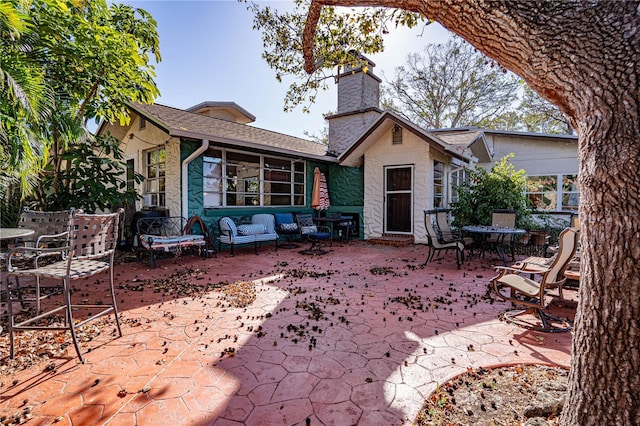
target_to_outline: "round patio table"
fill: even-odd
[[[34,234],[35,232],[34,230],[26,228],[0,228],[0,240],[10,240],[18,238],[26,237]],[[0,282],[0,290],[4,292],[4,279],[3,282]],[[0,252],[0,259],[4,259],[4,254]],[[3,327],[0,327],[0,335],[3,331]]]
[[[0,240],[4,240],[20,238],[29,236],[34,234],[35,232],[34,230],[26,228],[0,228]]]
[[[484,241],[490,234],[498,234],[497,238],[496,251],[506,267],[507,264],[506,256],[504,252],[504,240],[507,235],[522,235],[526,233],[526,230],[522,229],[505,227],[477,225],[468,225],[461,228],[464,232],[472,234],[480,235]]]

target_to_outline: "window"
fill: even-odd
[[[546,176],[531,176],[527,178],[527,194],[533,208],[537,210],[557,210],[557,176],[550,175]]]
[[[292,162],[288,160],[270,157],[264,157],[264,205],[280,205],[284,206],[291,205],[304,205],[304,163],[300,162]]]
[[[203,189],[204,205],[208,207],[218,207],[223,206],[222,173],[222,152],[218,150],[209,150],[204,158],[203,169]]]
[[[438,161],[434,161],[433,174],[433,208],[444,207],[445,196],[444,167],[444,163]]]
[[[126,162],[126,186],[127,190],[134,190],[135,188],[135,164],[134,159],[127,159]]]
[[[256,155],[227,151],[225,173],[226,206],[260,206],[260,193],[259,189],[260,179],[260,157]]]
[[[562,210],[568,210],[577,212],[579,203],[579,189],[578,184],[577,175],[562,175]]]
[[[230,150],[210,149],[205,153],[203,173],[204,206],[208,208],[228,206],[300,206],[305,204],[305,162]]]
[[[561,211],[565,210],[572,211],[577,211],[579,202],[579,191],[577,179],[577,175],[561,175],[529,176],[527,178],[526,190],[527,195],[534,209],[538,210],[555,211]]]
[[[450,176],[450,202],[454,203],[459,200],[459,189],[468,183],[468,169],[464,168],[458,168],[451,171]]]
[[[146,152],[145,159],[145,189],[144,193],[148,202],[144,203],[150,206],[165,206],[165,177],[166,155],[166,151],[164,147]]]
[[[146,118],[141,116],[139,118],[139,130],[144,130],[146,127]]]

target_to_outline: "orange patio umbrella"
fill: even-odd
[[[314,170],[314,180],[312,192],[311,205],[312,208],[319,211],[328,209],[330,205],[330,200],[325,176],[317,166]]]

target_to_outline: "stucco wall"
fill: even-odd
[[[384,231],[384,178],[385,166],[413,165],[413,215],[412,222],[414,241],[420,243],[426,243],[426,232],[424,228],[424,212],[431,204],[432,157],[427,143],[408,131],[403,131],[403,144],[393,145],[391,131],[388,131],[374,144],[365,153],[364,184],[364,238],[368,239],[381,236]]]
[[[145,174],[145,152],[164,144],[167,151],[166,159],[166,177],[165,181],[166,191],[166,206],[169,210],[169,214],[173,216],[180,215],[180,206],[181,202],[180,197],[180,143],[179,139],[171,138],[163,131],[148,122],[143,130],[139,130],[139,120],[137,117],[133,122],[128,133],[124,137],[125,144],[123,152],[126,159],[134,158],[135,164],[135,169],[138,173]],[[136,186],[138,193],[143,195],[144,182]],[[139,201],[136,204],[136,210],[140,210],[143,202]]]

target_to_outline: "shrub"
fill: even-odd
[[[527,228],[530,221],[531,209],[525,191],[526,174],[524,170],[516,171],[514,166],[509,161],[515,154],[509,154],[496,163],[489,172],[481,167],[471,170],[468,181],[457,188],[459,198],[452,206],[452,214],[454,218],[454,225],[459,227],[466,225],[491,225],[493,209],[512,209],[517,211],[516,226]]]

